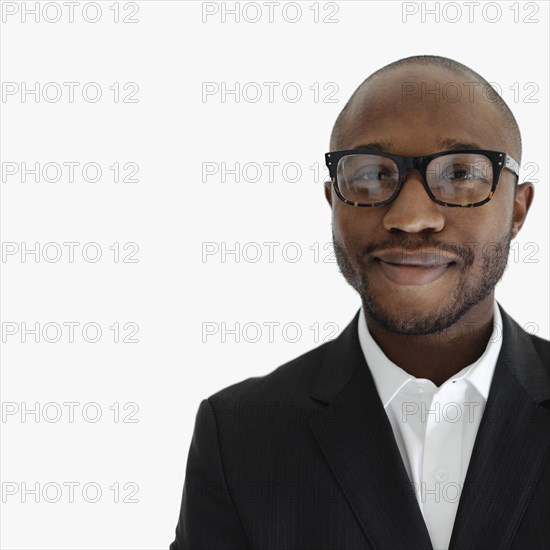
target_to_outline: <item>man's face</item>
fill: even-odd
[[[487,203],[476,208],[450,208],[439,205],[429,199],[417,170],[410,170],[398,197],[390,205],[375,207],[355,207],[339,201],[330,184],[326,186],[326,196],[332,207],[334,249],[340,269],[347,280],[360,294],[368,317],[388,331],[413,335],[433,333],[451,326],[475,305],[492,303],[494,286],[501,278],[506,266],[510,241],[521,227],[532,193],[523,189],[514,197],[514,174],[503,169],[494,197]],[[389,72],[378,77],[354,103],[336,149],[371,148],[371,144],[383,144],[387,152],[409,156],[421,156],[452,148],[448,140],[483,149],[508,152],[512,157],[500,112],[479,91],[471,98],[471,89],[463,85],[460,102],[440,94],[438,102],[433,94],[420,94],[420,89],[433,90],[451,81],[460,86],[469,79],[442,69],[420,67]],[[417,83],[418,94],[403,96],[403,83]]]

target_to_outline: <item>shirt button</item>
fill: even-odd
[[[435,475],[434,476],[436,480],[440,481],[444,481],[448,479],[448,473],[446,469],[444,468],[440,468],[435,471]]]

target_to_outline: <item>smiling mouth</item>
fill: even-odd
[[[437,280],[458,264],[454,261],[443,263],[422,264],[410,263],[395,263],[376,258],[375,263],[387,278],[396,284],[417,286],[429,284]]]

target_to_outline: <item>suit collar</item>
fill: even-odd
[[[361,350],[357,333],[357,326],[359,315],[359,310],[352,320],[336,339],[328,343],[326,356],[320,367],[318,375],[309,396],[328,404],[332,402],[349,381],[358,368],[366,368],[367,366]]]
[[[358,338],[367,363],[373,376],[376,387],[385,409],[402,387],[410,381],[419,379],[409,374],[389,359],[378,345],[370,333],[366,321],[363,308],[359,312],[358,327]],[[487,399],[495,367],[502,343],[502,321],[499,306],[494,302],[494,311],[493,331],[483,354],[474,362],[466,366],[462,370],[451,377],[445,384],[449,384],[453,381],[463,379],[473,386],[485,404]]]
[[[502,324],[501,331],[502,343],[497,363],[501,363],[507,367],[515,379],[526,392],[534,402],[541,403],[550,399],[550,372],[548,368],[548,356],[542,358],[544,340],[525,332],[505,311],[498,303]],[[333,400],[349,381],[358,368],[368,368],[360,344],[358,334],[358,324],[360,312],[359,309],[353,319],[336,339],[329,343],[325,358],[310,392],[310,396],[327,404]]]

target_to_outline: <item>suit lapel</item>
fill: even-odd
[[[329,350],[310,396],[328,405],[323,413],[310,422],[314,435],[325,457],[372,547],[376,549],[390,548],[398,550],[413,547],[418,550],[432,549],[428,533],[395,440],[391,426],[384,410],[360,346],[357,333],[358,314],[338,338],[329,344]]]
[[[523,331],[501,308],[503,323],[503,341],[484,412],[477,435],[459,504],[449,549],[468,548],[509,548],[550,449],[550,411],[540,404],[550,398],[550,383],[547,368],[532,342],[534,338]]]

